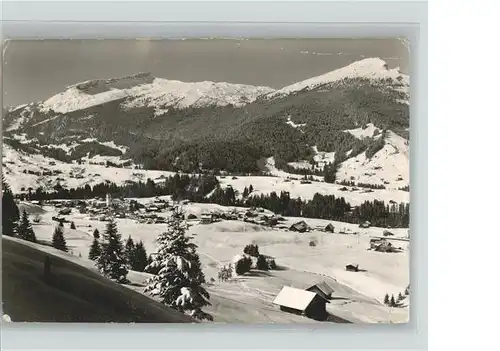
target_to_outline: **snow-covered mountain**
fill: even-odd
[[[92,80],[69,86],[64,92],[57,94],[41,103],[41,110],[47,112],[51,110],[58,113],[66,113],[91,107],[115,100],[125,99],[123,106],[128,108],[148,106],[153,107],[158,111],[171,106],[179,108],[207,106],[211,105],[224,106],[231,104],[235,106],[240,106],[253,101],[259,96],[275,90],[269,87],[206,81],[200,82],[185,82],[152,77],[149,73],[141,73],[135,75],[105,80]]]
[[[405,93],[409,94],[409,76],[400,72],[399,68],[389,69],[387,62],[379,58],[366,58],[339,69],[327,73],[319,76],[310,78],[303,81],[298,82],[275,91],[268,94],[269,97],[281,96],[306,89],[309,90],[328,84],[338,82],[344,79],[355,78],[365,78],[374,81],[392,81],[399,90]]]
[[[312,171],[320,182],[326,165],[334,163],[338,155],[342,160],[336,171],[337,180],[377,185],[393,190],[409,185],[408,133],[409,123],[409,78],[395,69],[388,69],[386,62],[377,58],[368,58],[331,72],[296,83],[276,91],[269,87],[209,82],[183,82],[158,78],[146,73],[110,79],[92,80],[75,84],[45,101],[26,104],[4,110],[4,143],[10,146],[4,149],[4,162],[10,178],[16,181],[17,189],[41,185],[49,187],[70,175],[67,185],[95,184],[102,181],[134,181],[141,171],[132,170],[136,165],[156,170],[194,172],[200,163],[206,169],[226,170],[230,172],[258,174],[262,170],[286,179],[293,172]],[[37,174],[54,168],[54,163],[62,173],[50,176]],[[30,164],[28,174],[17,163],[26,161]],[[111,172],[117,164],[129,168]],[[260,160],[273,160],[264,169]]]

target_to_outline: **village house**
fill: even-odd
[[[326,309],[326,304],[329,301],[322,297],[317,292],[308,291],[287,286],[284,286],[273,302],[273,304],[278,305],[281,311],[305,316],[312,319],[319,320],[325,320],[328,316]]]
[[[213,223],[213,218],[212,214],[209,214],[205,213],[201,215],[200,224],[208,224]]]
[[[312,229],[310,227],[305,221],[300,221],[295,223],[289,227],[289,230],[298,232],[303,233]]]

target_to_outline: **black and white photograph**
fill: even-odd
[[[7,40],[3,43],[2,190],[2,311],[5,322],[195,323],[292,324],[316,323],[397,324],[409,322],[411,294],[410,273],[410,42],[404,37],[375,38],[267,39],[258,38],[100,39]]]

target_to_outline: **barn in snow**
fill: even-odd
[[[316,292],[310,291],[284,286],[273,302],[275,304],[279,306],[282,311],[306,316],[306,317],[317,320],[325,320],[328,315],[326,311],[326,304],[328,301]]]

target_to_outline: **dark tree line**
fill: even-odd
[[[338,184],[346,186],[357,187],[380,190],[385,189],[386,189],[385,185],[381,184],[376,184],[364,183],[360,182],[356,183],[353,181],[341,180],[343,181],[339,181]]]
[[[323,195],[316,193],[311,200],[303,200],[300,198],[290,198],[289,192],[281,192],[279,196],[275,191],[267,195],[263,194],[241,199],[237,198],[234,191],[230,186],[224,189],[218,186],[207,202],[215,203],[226,206],[259,207],[267,209],[273,212],[284,216],[317,218],[333,220],[351,223],[361,223],[369,220],[374,226],[387,227],[387,226],[396,227],[409,227],[409,204],[405,203],[397,204],[386,204],[382,201],[367,201],[359,206],[352,207],[343,197],[337,197],[333,195]]]
[[[20,215],[19,210],[15,202],[14,196],[12,192],[10,187],[2,175],[2,235],[12,236],[16,235],[17,223],[19,221]]]
[[[211,192],[219,182],[214,175],[204,175],[194,176],[174,174],[176,175],[168,177],[156,183],[152,179],[147,179],[146,182],[131,182],[122,186],[109,182],[102,183],[91,186],[87,184],[83,187],[67,189],[57,184],[51,192],[39,188],[34,192],[19,195],[20,199],[37,200],[68,199],[86,199],[98,197],[105,197],[107,193],[114,197],[150,197],[166,195],[172,195],[174,199],[188,199],[194,201],[203,201],[205,196]]]

